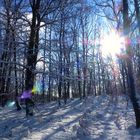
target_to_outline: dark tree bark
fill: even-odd
[[[15,98],[16,106],[17,110],[21,110],[21,108],[19,104],[18,97],[18,84],[17,77],[18,79],[17,72],[17,67],[15,63],[14,67],[15,79]],[[17,56],[16,49],[16,45],[15,40],[16,42],[15,37],[15,30],[13,30],[12,34],[13,32],[13,41],[14,53],[14,57],[13,61],[16,62]]]
[[[36,65],[37,56],[38,52],[39,37],[39,33],[40,19],[39,11],[40,7],[40,0],[33,0],[32,3],[31,7],[32,9],[32,15],[31,30],[30,34],[29,45],[27,49],[27,67],[26,72],[25,85],[25,89],[28,90],[32,89],[33,87],[35,75],[34,72]]]
[[[140,34],[140,12],[139,7],[138,0],[134,0],[135,9],[136,13],[136,17],[138,25],[139,32]]]
[[[39,38],[40,16],[39,9],[40,11],[40,0],[32,0],[31,4],[32,12],[32,17],[31,28],[29,41],[29,45],[27,49],[27,67],[25,77],[25,89],[27,90],[31,90],[33,88],[35,75],[34,71],[36,67],[37,56],[38,52]],[[28,113],[28,111],[29,109],[27,105],[29,100],[26,100],[27,104],[26,102],[26,113]],[[25,114],[27,115],[29,114]]]
[[[76,65],[78,77],[77,76],[78,82],[78,91],[80,99],[82,99],[82,95],[81,84],[81,72],[80,67],[79,54],[79,48],[77,38],[77,33],[75,28],[74,31],[74,43],[76,47],[76,64],[78,65]]]
[[[136,123],[136,128],[140,128],[140,107],[138,101],[136,97],[135,85],[134,82],[133,71],[132,58],[131,60],[132,52],[131,47],[129,43],[127,43],[128,41],[130,30],[130,21],[128,13],[128,2],[127,0],[123,0],[123,23],[124,33],[126,44],[125,43],[126,47],[126,52],[128,56],[127,60],[128,76],[129,87],[130,93],[130,97],[133,107],[135,113]]]
[[[136,54],[138,58],[137,61],[138,65],[137,76],[136,83],[137,85],[136,87],[137,91],[136,89],[137,93],[139,93],[140,95],[140,87],[139,89],[140,85],[140,82],[139,84],[140,78],[140,46],[138,41],[136,45],[137,49],[137,54]],[[136,13],[136,18],[138,27],[139,35],[140,33],[140,13],[138,0],[134,0],[135,11]]]
[[[62,31],[61,33],[62,29],[62,22],[61,20],[60,34],[59,39],[60,47],[59,45],[60,50],[59,59],[59,74],[58,83],[59,81],[58,86],[58,94],[59,98],[58,96],[59,100],[58,98],[59,107],[61,105],[60,98],[61,100],[62,92],[62,71],[63,73],[62,64],[62,56],[63,58],[62,54],[63,56],[62,49]]]
[[[51,88],[52,83],[51,85],[52,80],[51,76],[52,64],[52,59],[51,61],[52,57],[51,59],[52,49],[51,51],[52,46],[51,37],[52,31],[52,27],[50,27],[49,40],[50,38],[49,49],[50,47],[49,52],[49,73],[50,71],[49,76],[48,89],[48,99],[50,103],[51,99],[51,92],[52,86]]]

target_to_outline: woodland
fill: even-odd
[[[127,96],[130,100],[133,109],[135,120],[135,127],[140,128],[140,0],[1,0],[0,3],[0,105],[4,108],[6,106],[10,107],[14,105],[18,113],[22,108],[22,104],[25,104],[25,111],[30,110],[28,105],[29,101],[26,99],[22,102],[20,98],[25,91],[31,91],[32,93],[34,104],[42,103],[42,104],[46,105],[55,101],[59,107],[67,105],[70,99],[78,99],[82,101],[91,96],[94,97],[108,96],[114,98],[116,102],[119,96]]]

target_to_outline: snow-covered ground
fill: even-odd
[[[9,108],[5,107],[4,109],[0,108],[0,140],[140,140],[140,129],[135,130],[135,119],[131,103],[127,101],[125,97],[120,97],[116,100],[111,97],[103,95],[105,96],[95,96],[97,97],[90,96],[85,99],[81,101],[79,99],[69,100],[67,105],[63,105],[58,108],[57,102],[53,102],[45,105],[38,105],[35,114],[35,116],[26,118],[25,115],[25,110],[17,112],[14,108]]]

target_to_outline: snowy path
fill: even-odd
[[[76,102],[76,104],[73,102],[72,102],[64,107],[57,109],[57,111],[52,112],[51,115],[48,116],[49,113],[45,115],[45,113],[40,113],[42,114],[39,119],[39,122],[44,124],[41,128],[37,128],[36,132],[31,133],[31,134],[28,138],[28,140],[32,139],[33,140],[66,140],[71,138],[71,140],[74,136],[72,132],[73,126],[76,124],[78,124],[78,122],[82,114],[82,112],[81,111],[76,109],[75,107],[78,106],[76,107],[80,106],[79,102]]]
[[[140,130],[136,130],[136,134],[134,131],[135,131],[135,128],[130,129],[132,128],[129,127],[134,127],[134,116],[133,111],[130,104],[129,109],[125,101],[123,101],[123,100],[118,103],[110,103],[108,99],[104,98],[99,98],[99,100],[97,96],[97,99],[93,101],[93,100],[88,99],[88,107],[87,107],[85,112],[79,122],[80,127],[79,128],[77,132],[78,132],[78,136],[79,140],[140,140]]]
[[[73,100],[63,107],[59,108],[57,108],[57,104],[56,103],[52,103],[48,105],[42,105],[38,107],[39,111],[37,113],[34,117],[26,118],[25,117],[25,112],[21,112],[11,111],[7,112],[7,111],[0,112],[1,116],[0,120],[2,125],[1,126],[0,137],[6,137],[2,139],[19,140],[64,140],[69,139],[74,137],[73,133],[73,126],[77,124],[82,114],[82,111],[78,109],[81,106],[82,102],[78,100]]]
[[[134,115],[131,104],[127,105],[126,100],[122,98],[118,103],[112,102],[111,99],[106,96],[96,97],[89,97],[83,101],[77,100],[79,99],[69,101],[68,104],[62,107],[58,108],[57,103],[51,103],[44,105],[38,106],[38,110],[35,115],[35,116],[27,118],[25,116],[25,111],[18,112],[7,109],[3,110],[0,110],[0,140],[140,140],[140,130],[135,129]]]

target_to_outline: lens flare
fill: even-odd
[[[21,99],[24,99],[31,98],[32,94],[31,96],[31,91],[24,91],[21,96]]]
[[[7,101],[7,103],[6,103],[8,107],[13,107],[15,105],[15,101]]]
[[[37,93],[38,91],[37,87],[34,86],[32,90],[32,94],[33,92],[35,95],[36,91]]]
[[[125,48],[124,47],[125,42],[124,37],[120,36],[118,33],[113,30],[108,34],[107,34],[102,38],[100,44],[101,42],[101,49],[104,56],[111,55],[114,57],[115,56],[117,55],[115,54],[119,54],[121,53],[121,49]]]
[[[34,93],[37,93],[41,94],[42,92],[42,82],[39,82],[37,81],[34,86],[32,90],[31,89],[32,93],[36,94]]]

